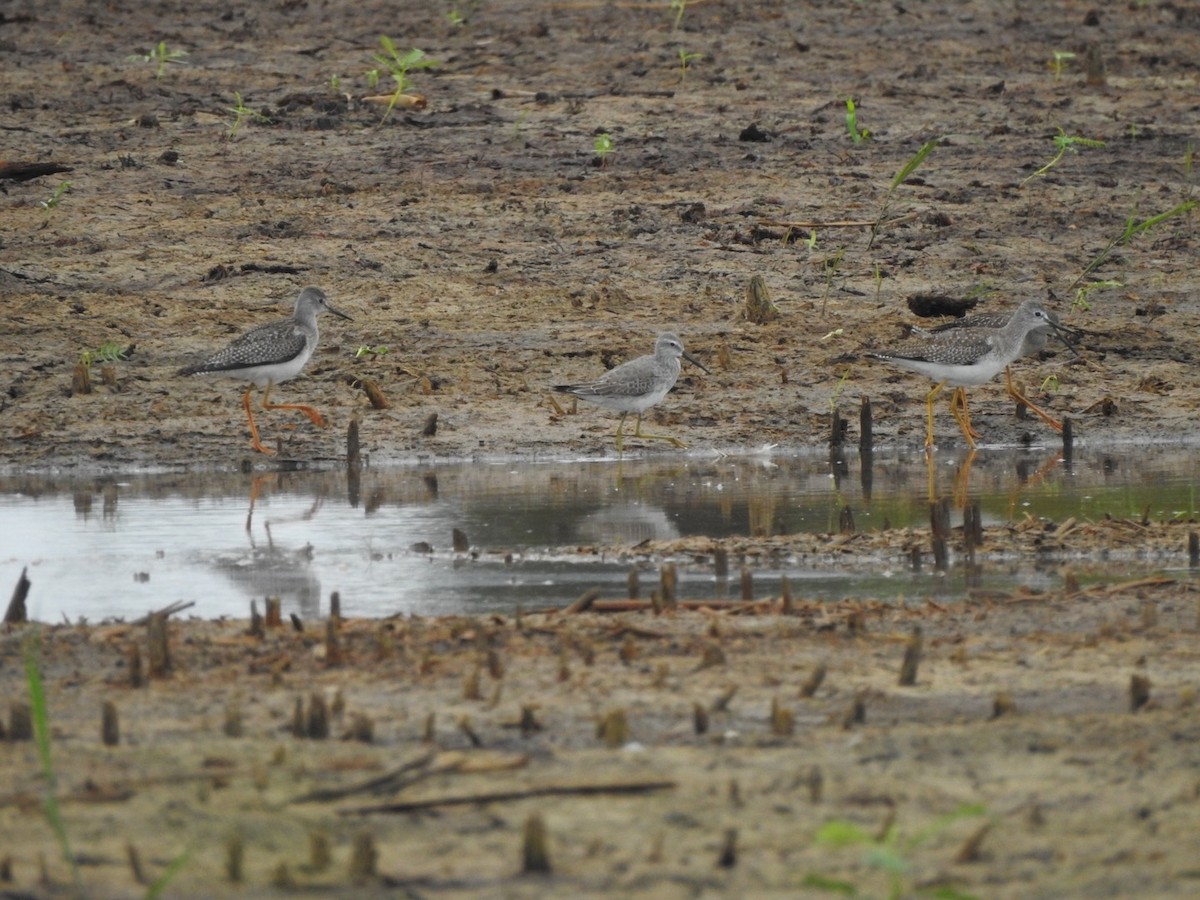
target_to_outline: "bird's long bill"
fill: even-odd
[[[683,351],[682,356],[686,360],[703,371],[707,374],[713,374],[699,360],[687,351]]]
[[[352,321],[352,317],[344,312],[327,303],[326,304],[326,309],[330,312],[344,319]]]
[[[1082,330],[1047,321],[1047,323],[1051,328],[1055,334],[1077,358],[1079,355],[1076,345],[1072,343],[1072,339],[1080,339],[1084,333]]]

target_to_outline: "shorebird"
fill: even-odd
[[[1018,359],[1040,352],[1046,345],[1051,335],[1056,334],[1069,349],[1074,349],[1065,336],[1073,331],[1077,337],[1078,332],[1061,325],[1058,314],[1047,310],[1047,322],[1028,332],[1022,345]],[[1011,317],[1002,313],[982,313],[952,320],[928,329],[913,327],[913,333],[938,334],[962,328],[1002,328]],[[1064,428],[1061,423],[1028,399],[1016,386],[1012,380],[1010,366],[1005,366],[1005,377],[1006,389],[1010,397],[1022,404],[1060,434]]]
[[[261,442],[251,409],[251,395],[255,387],[264,390],[260,406],[264,409],[293,409],[303,412],[317,427],[324,427],[325,421],[317,410],[304,404],[271,404],[269,398],[273,386],[300,373],[314,353],[319,337],[317,316],[326,310],[348,321],[351,317],[332,306],[323,290],[311,286],[303,289],[298,297],[292,317],[259,326],[238,337],[226,347],[193,364],[179,370],[179,375],[220,375],[252,382],[243,395],[243,404],[251,433],[253,449],[266,454],[274,453]]]
[[[890,348],[869,352],[868,356],[886,361],[922,374],[934,381],[936,386],[927,395],[927,448],[933,447],[933,401],[947,383],[956,388],[951,401],[951,410],[970,447],[974,448],[978,433],[971,426],[965,388],[986,383],[1027,352],[1027,341],[1032,332],[1047,330],[1057,331],[1062,329],[1040,303],[1030,300],[1022,303],[1012,315],[1004,318],[1003,326],[950,327],[940,331],[917,331],[908,339]]]
[[[681,357],[711,375],[708,369],[686,350],[677,334],[668,332],[658,335],[653,354],[639,357],[616,367],[591,382],[552,386],[555,390],[621,413],[615,439],[618,452],[622,451],[624,439],[623,428],[627,416],[631,411],[637,414],[636,427],[632,437],[650,440],[663,440],[682,450],[687,446],[679,439],[665,435],[643,434],[640,429],[643,412],[661,401],[675,384],[681,369]]]

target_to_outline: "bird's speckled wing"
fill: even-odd
[[[646,356],[625,363],[610,370],[598,378],[590,382],[568,385],[555,386],[555,390],[573,394],[582,398],[591,397],[638,397],[648,394],[658,385],[655,379],[654,357]]]
[[[964,365],[973,363],[991,352],[994,346],[993,338],[974,329],[960,328],[938,333],[936,338],[928,334],[918,335],[888,349],[873,351],[870,355],[879,359],[900,362],[907,360],[945,365]]]
[[[266,365],[285,363],[303,353],[306,347],[306,337],[291,318],[259,326],[240,336],[223,349],[216,352],[200,362],[182,370],[182,374],[201,374],[211,372],[229,372]]]

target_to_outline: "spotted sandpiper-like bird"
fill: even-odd
[[[1046,345],[1051,335],[1056,334],[1069,349],[1075,349],[1066,336],[1079,336],[1077,331],[1062,325],[1057,314],[1047,310],[1048,323],[1032,330],[1026,335],[1018,359],[1040,352]],[[982,313],[952,320],[928,329],[913,328],[914,333],[922,332],[936,334],[963,328],[1001,328],[1008,323],[1010,316],[1002,313]],[[1062,433],[1063,425],[1048,413],[1033,403],[1020,391],[1012,380],[1010,366],[1005,366],[1006,390],[1011,397],[1036,415],[1057,432]]]
[[[318,427],[324,427],[325,421],[317,410],[304,404],[270,404],[270,393],[275,384],[292,378],[300,373],[314,353],[319,337],[318,314],[327,311],[349,321],[351,317],[331,305],[324,291],[317,287],[310,286],[301,290],[291,317],[259,326],[238,337],[227,346],[196,363],[178,370],[180,375],[219,375],[251,382],[254,387],[248,387],[242,398],[251,434],[252,448],[267,455],[274,452],[261,443],[251,408],[251,395],[255,386],[263,391],[261,405],[263,409],[293,409],[302,412]]]
[[[933,401],[947,383],[956,388],[951,401],[951,410],[970,447],[974,448],[978,434],[971,426],[965,388],[984,384],[1006,369],[1009,364],[1025,354],[1029,334],[1041,330],[1059,331],[1060,327],[1050,313],[1038,301],[1024,301],[1001,327],[953,327],[937,332],[917,331],[908,339],[889,348],[868,352],[869,356],[886,361],[922,374],[936,382],[927,397],[927,448],[934,446],[933,425]]]
[[[622,451],[624,440],[623,428],[627,415],[631,412],[638,414],[633,438],[665,441],[682,450],[687,446],[679,439],[665,435],[645,434],[641,432],[641,421],[643,412],[660,402],[676,383],[681,369],[681,357],[710,375],[709,370],[684,348],[680,338],[673,332],[658,334],[653,354],[639,357],[616,367],[590,382],[552,386],[555,390],[621,413],[615,439],[618,452]]]

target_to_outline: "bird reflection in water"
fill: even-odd
[[[255,507],[267,479],[274,480],[274,476],[255,476],[252,481],[249,505],[245,525],[249,545],[244,551],[219,555],[213,559],[213,564],[249,599],[279,597],[284,604],[295,603],[302,618],[313,619],[320,616],[321,584],[310,565],[313,555],[313,546],[307,542],[302,546],[285,547],[277,544],[271,534],[271,520],[262,521],[262,529],[266,536],[266,545],[261,547],[254,537],[253,523]],[[308,521],[320,509],[322,502],[318,496],[307,510],[297,516],[275,521]]]

